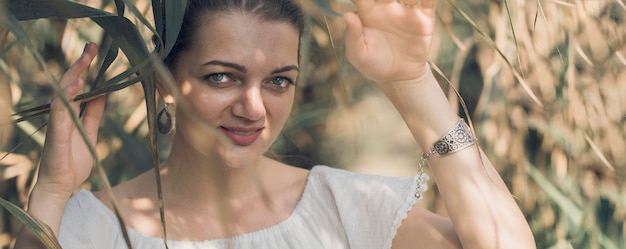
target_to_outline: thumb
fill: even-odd
[[[356,14],[350,12],[343,15],[344,20],[346,23],[346,28],[344,32],[345,46],[346,53],[346,57],[353,65],[359,59],[360,55],[366,48],[366,46],[363,35],[363,28],[362,23],[360,19]]]

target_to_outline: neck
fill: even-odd
[[[218,153],[220,149],[227,150],[218,145],[206,153],[198,151],[191,146],[180,136],[176,135],[169,158],[163,163],[160,171],[164,192],[169,194],[168,198],[176,198],[178,203],[197,203],[202,205],[220,200],[242,201],[259,195],[258,184],[262,178],[261,169],[271,160],[261,155],[242,162],[236,155],[228,156]]]

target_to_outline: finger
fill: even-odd
[[[357,13],[362,13],[366,12],[371,9],[374,5],[376,1],[377,0],[353,0],[352,2],[354,3],[357,9]]]
[[[437,0],[421,0],[421,5],[422,9],[435,9],[437,4]]]
[[[70,130],[73,125],[72,117],[61,99],[57,95],[54,99],[51,104],[50,115],[50,126],[52,130],[59,131],[61,130],[66,131],[63,136],[68,135]],[[66,99],[70,100],[70,107],[72,108],[75,113],[78,113],[80,107],[79,103],[71,101],[73,99],[84,90],[84,81],[81,79],[76,79],[72,84],[64,89],[63,93]],[[67,129],[63,129],[63,127],[71,127]]]
[[[105,96],[101,96],[97,98],[90,101],[87,105],[83,119],[83,125],[91,141],[97,141],[97,135],[99,126],[103,115],[106,97]]]
[[[352,13],[347,13],[343,16],[346,23],[346,28],[344,32],[345,47],[346,51],[346,56],[350,62],[354,64],[358,58],[359,55],[366,49],[366,45],[364,41],[363,33],[363,29],[362,22],[356,14]]]
[[[97,46],[93,43],[87,43],[85,49],[84,54],[89,58],[89,62],[83,71],[81,72],[79,77],[86,83],[88,82],[87,79],[91,63],[97,54],[98,50]]]
[[[68,70],[62,77],[60,83],[62,89],[73,83],[75,79],[79,78],[84,75],[85,72],[88,68],[91,62],[95,57],[97,53],[97,46],[93,43],[87,43],[81,56]]]

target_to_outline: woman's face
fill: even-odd
[[[264,21],[252,15],[236,13],[225,13],[201,20],[189,48],[181,53],[173,73],[174,78],[179,84],[182,95],[192,108],[194,113],[177,112],[177,136],[181,136],[194,149],[204,154],[215,152],[233,166],[243,166],[266,152],[277,137],[290,114],[294,98],[295,82],[298,75],[298,57],[299,35],[295,28],[285,22],[271,21]],[[221,138],[216,150],[204,151],[202,145],[212,136],[191,121],[189,115],[194,115],[208,126],[208,129]]]

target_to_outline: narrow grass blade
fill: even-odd
[[[513,38],[514,43],[516,48],[516,58],[517,58],[520,71],[521,75],[525,80],[525,74],[522,65],[521,58],[519,54],[519,50],[520,52],[518,41],[513,22],[513,17],[512,17],[509,5],[508,0],[503,0],[507,14]]]
[[[37,236],[44,245],[51,249],[62,249],[62,248],[51,229],[43,222],[31,215],[25,212],[25,211],[4,199],[0,197],[0,205],[9,211],[13,216],[17,218],[31,231]]]
[[[602,162],[611,172],[615,172],[615,168],[608,160],[604,155],[600,149],[593,141],[589,136],[587,133],[584,137],[586,141],[590,146],[594,152]]]
[[[538,170],[534,166],[529,164],[526,168],[526,171],[531,177],[542,189],[561,209],[570,222],[575,226],[579,227],[583,220],[583,211],[577,206],[547,178]],[[588,232],[596,237],[598,241],[604,248],[617,249],[618,247],[609,238],[606,234],[599,229],[595,228],[591,228]]]
[[[26,140],[21,140],[23,141],[18,142],[14,147],[7,151],[7,153],[1,157],[0,158],[0,162],[10,154],[14,153],[18,148],[26,142]],[[32,139],[37,141],[37,138],[34,138],[35,134],[37,134],[41,129],[47,125],[47,122],[44,123],[37,128],[35,128],[31,125],[33,128],[34,129],[28,129],[31,131],[29,135],[29,138],[33,138]],[[43,138],[42,139],[41,137],[39,146],[43,147]]]
[[[313,2],[322,12],[323,10],[323,14],[327,16],[332,16],[334,17],[341,16],[341,15],[331,8],[327,1],[325,0],[313,0]]]
[[[145,80],[152,71],[149,71],[145,74],[141,74],[138,76],[126,81],[120,82],[116,84],[108,83],[109,82],[121,80],[122,76],[124,76],[133,71],[142,68],[148,64],[146,60],[146,62],[134,67],[120,75],[108,81],[99,88],[93,90],[79,95],[71,101],[78,101],[87,102],[97,97],[116,91],[121,90],[127,87],[142,81]],[[50,108],[50,104],[46,104],[38,106],[12,114],[14,117],[23,116],[14,120],[15,123],[17,123],[37,117],[41,115],[47,114]]]
[[[576,226],[580,225],[583,219],[583,213],[581,209],[573,202],[536,168],[532,165],[528,164],[526,167],[526,171],[530,176],[541,188],[556,204],[563,212],[566,217]]]
[[[158,201],[160,213],[163,237],[163,241],[166,248],[169,248],[167,242],[167,234],[165,220],[165,209],[164,205],[163,196],[162,186],[159,167],[158,150],[156,129],[156,122],[155,122],[157,113],[156,106],[156,88],[154,82],[146,81],[148,82],[142,84],[144,92],[146,104],[148,121],[149,131],[150,148],[152,156],[152,162],[154,169],[157,189]]]
[[[82,125],[80,118],[77,114],[71,107],[69,101],[65,96],[57,80],[53,76],[41,55],[33,45],[13,14],[9,12],[1,18],[2,23],[9,31],[13,33],[20,42],[25,45],[43,69],[46,75],[52,82],[51,86],[69,113],[76,127],[95,161],[96,167],[104,184],[104,188],[110,196],[113,207],[117,209],[117,204],[111,190],[111,186],[109,181],[98,157],[93,142],[92,144],[86,131]],[[120,223],[124,237],[128,238],[124,223],[119,214],[117,217]],[[133,249],[130,240],[126,239],[126,242],[129,249]],[[111,19],[104,18],[100,20],[106,20],[111,21]],[[113,19],[116,20],[124,20],[125,18],[120,19]],[[94,17],[94,21],[98,19]]]
[[[51,104],[44,104],[46,105],[38,106],[37,109],[43,109],[39,111],[25,116],[23,116],[14,114],[14,117],[18,117],[12,122],[17,123],[23,122],[25,121],[40,117],[49,113],[50,105]]]
[[[543,6],[540,0],[537,0],[538,12],[542,14],[541,15],[545,23],[548,23],[547,18],[544,11]],[[561,58],[561,62],[564,62],[563,56],[561,51],[558,45],[556,46],[555,46],[560,58]],[[535,22],[536,24],[536,19]]]
[[[130,0],[123,0],[126,4],[127,9],[145,26],[155,35],[160,39],[161,38],[159,33],[155,27],[151,24],[137,8],[134,4],[131,3]]]
[[[17,42],[19,41],[15,40],[11,42],[4,47],[0,52],[0,59],[4,58],[4,57],[9,50],[15,45],[19,43]]]
[[[528,85],[522,76],[520,75],[512,64],[504,54],[497,46],[491,38],[478,28],[477,24],[462,10],[449,0],[445,0],[450,4],[454,10],[462,16],[473,28],[490,46],[496,50],[496,51],[505,62],[508,66],[517,80],[518,80],[522,87],[529,96],[535,103],[541,107],[545,106],[541,102],[536,95]]]

